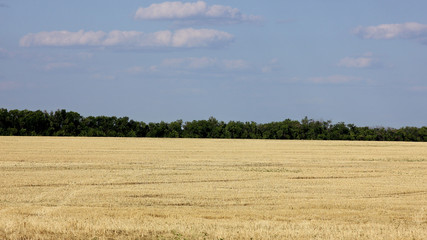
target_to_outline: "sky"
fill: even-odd
[[[427,4],[426,0],[366,0],[352,1],[342,0],[266,1],[244,0],[167,1],[125,0],[72,0],[0,0],[0,108],[56,111],[60,109],[77,112],[84,116],[127,116],[137,121],[152,122],[183,120],[187,121],[207,119],[211,116],[223,121],[252,121],[264,123],[287,119],[300,120],[306,116],[310,119],[352,123],[358,126],[383,127],[427,126]]]

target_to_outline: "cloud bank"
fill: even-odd
[[[165,2],[157,4],[152,4],[146,8],[140,7],[137,11],[134,17],[135,19],[144,20],[175,20],[186,21],[190,20],[194,23],[236,23],[258,21],[261,19],[259,16],[247,15],[241,13],[239,9],[230,7],[231,6],[216,5],[208,6],[205,1],[189,2],[181,2],[178,1],[174,2]]]
[[[147,33],[135,31],[122,31],[116,30],[108,33],[101,31],[87,31],[81,30],[76,32],[62,31],[57,31],[33,33],[28,34],[20,39],[20,46],[27,47],[39,46],[58,47],[71,47],[75,46],[94,47],[114,47],[137,48],[188,48],[211,47],[227,44],[232,41],[234,37],[229,33],[211,29],[199,29],[187,28],[177,30],[172,32],[168,30],[151,33]]]
[[[364,27],[360,26],[353,30],[353,33],[365,39],[412,39],[417,40],[427,45],[427,25],[414,22],[407,22],[409,23],[397,24],[384,24],[376,26],[372,26]]]

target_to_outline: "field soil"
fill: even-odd
[[[44,137],[0,137],[0,239],[421,239],[427,239],[427,143],[386,142],[310,141],[183,139]]]

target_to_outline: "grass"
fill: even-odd
[[[7,137],[0,137],[0,239],[361,239],[427,239],[427,143],[384,142],[307,141],[181,139]]]

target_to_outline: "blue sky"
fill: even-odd
[[[426,0],[376,0],[345,1],[331,0],[279,1],[230,0],[226,1],[161,1],[129,0],[125,1],[109,0],[74,1],[54,0],[0,0],[0,107],[11,109],[49,110],[66,109],[86,115],[126,116],[139,121],[150,122],[206,119],[212,116],[225,121],[231,120],[264,122],[279,121],[289,118],[299,120],[306,116],[318,120],[353,123],[359,126],[379,126],[394,127],[427,125],[427,29]]]

